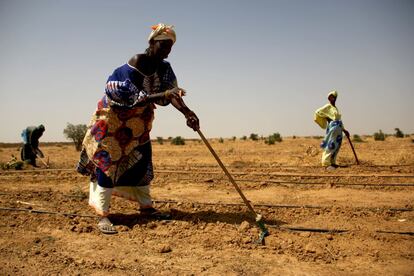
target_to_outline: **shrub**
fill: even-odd
[[[245,140],[243,141],[247,140],[247,136],[243,136],[242,135],[241,140]]]
[[[171,144],[176,145],[185,145],[185,140],[180,136],[176,136],[178,137],[172,138],[171,143]]]
[[[356,134],[354,134],[353,137],[353,142],[363,142],[362,138],[358,135]]]
[[[395,132],[395,137],[399,138],[403,138],[404,137],[404,133],[398,128],[395,128],[396,134]]]
[[[237,139],[236,136],[234,136],[230,139],[233,141],[237,141],[235,140]]]
[[[282,142],[282,138],[280,134],[279,133],[275,133],[272,135],[277,142]]]
[[[18,161],[16,157],[13,154],[12,157],[7,163],[2,163],[1,162],[0,167],[5,170],[13,169],[18,170],[22,170],[24,165],[24,162],[22,161]]]
[[[220,137],[219,139],[219,143],[224,143],[224,139]]]
[[[74,143],[77,151],[80,151],[82,147],[82,143],[87,130],[87,126],[84,124],[72,125],[74,124],[67,123],[67,127],[65,128],[63,132],[67,139],[71,139]]]
[[[164,139],[163,141],[163,137],[157,137],[157,142],[161,145],[163,145]]]
[[[260,140],[259,139],[259,138],[258,134],[256,134],[252,133],[251,135],[250,133],[250,139],[254,141]]]
[[[276,141],[273,136],[268,136],[270,137],[266,138],[264,142],[266,142],[264,143],[270,145],[275,144]]]
[[[384,141],[385,139],[385,134],[381,131],[383,130],[379,130],[379,132],[374,133],[374,140],[379,141]]]
[[[270,135],[265,139],[265,143],[271,145],[276,143],[274,142],[282,142],[282,138],[280,134],[279,133],[275,133],[271,135]]]

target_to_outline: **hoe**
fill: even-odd
[[[252,214],[254,215],[256,223],[261,232],[259,235],[259,238],[258,243],[263,244],[265,243],[264,238],[264,237],[269,235],[269,233],[262,220],[262,216],[260,214],[256,213],[252,206],[243,193],[239,187],[218,156],[207,140],[204,136],[202,132],[198,129],[197,131],[199,135],[216,160],[233,185]]]
[[[346,136],[353,152],[357,165],[358,165],[360,164],[356,153],[353,145],[350,138],[348,137],[350,136]]]

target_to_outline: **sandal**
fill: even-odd
[[[163,213],[152,207],[148,208],[140,209],[140,213],[143,215],[148,217],[151,218],[159,220],[171,220],[172,217],[170,213]]]
[[[100,231],[104,234],[117,234],[118,232],[116,229],[107,217],[103,217],[105,218],[101,218],[97,226]]]

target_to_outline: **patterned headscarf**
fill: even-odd
[[[158,24],[151,27],[152,31],[148,38],[148,41],[153,40],[172,40],[174,44],[176,41],[176,34],[174,30],[173,29],[174,26],[172,25],[168,25],[161,23]]]

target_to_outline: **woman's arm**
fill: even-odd
[[[171,104],[184,115],[187,121],[187,125],[195,131],[196,131],[200,128],[199,124],[199,120],[195,113],[187,107],[182,98],[180,97],[174,97],[172,98],[171,99]]]
[[[186,91],[180,88],[176,87],[167,91],[163,92],[157,93],[146,96],[146,97],[143,101],[147,103],[153,103],[159,100],[164,99],[168,99],[174,107],[178,110],[184,115],[187,120],[187,125],[195,131],[199,130],[199,120],[195,113],[187,107],[182,98],[185,95]]]

